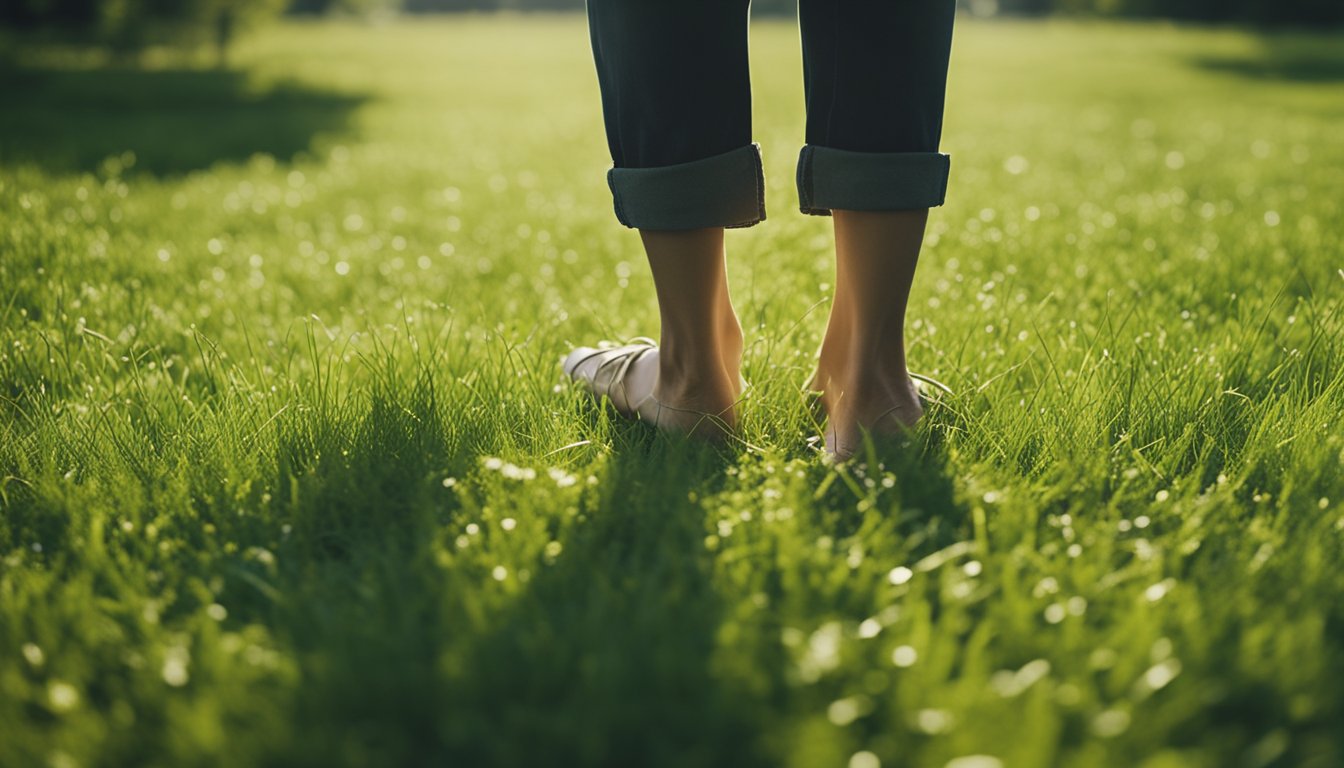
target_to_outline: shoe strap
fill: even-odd
[[[599,364],[593,375],[593,392],[603,394],[610,399],[613,386],[619,383],[627,407],[633,407],[625,387],[627,374],[631,366],[645,354],[656,347],[650,340],[639,338],[636,343],[602,351],[607,356]],[[616,369],[608,374],[612,364],[616,365]]]

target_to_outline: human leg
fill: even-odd
[[[600,397],[607,396],[619,411],[676,431],[716,434],[735,424],[733,405],[739,395],[741,332],[729,298],[724,268],[723,228],[751,225],[763,219],[763,180],[758,151],[751,142],[750,91],[747,64],[747,4],[745,0],[590,0],[588,10],[608,140],[614,166],[608,176],[619,221],[639,230],[654,279],[662,319],[659,347],[630,353],[634,359],[618,359],[581,347],[564,362],[566,371]],[[620,387],[607,386],[610,373],[620,370]]]
[[[945,0],[801,0],[807,109],[807,141],[799,160],[798,183],[801,208],[807,213],[834,216],[837,262],[835,294],[812,388],[821,392],[828,419],[827,450],[845,456],[860,443],[863,431],[892,432],[911,426],[923,415],[918,393],[906,370],[904,316],[929,208],[943,203],[949,159],[938,152],[954,2]]]

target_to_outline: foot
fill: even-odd
[[[824,434],[824,451],[837,460],[849,459],[862,447],[865,434],[888,436],[907,433],[920,421],[925,411],[924,385],[907,374],[874,377],[868,380],[845,380],[831,375],[824,368],[820,368],[808,387],[820,393],[819,402],[826,415],[826,428]]]
[[[602,348],[578,347],[563,362],[564,373],[599,400],[606,399],[622,416],[641,420],[659,429],[713,439],[721,438],[732,431],[736,424],[735,406],[740,395],[740,380],[728,376],[722,365],[705,367],[720,370],[693,374],[681,373],[661,357],[660,349],[649,340],[641,340],[635,344]]]

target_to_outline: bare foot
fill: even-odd
[[[810,387],[821,393],[820,402],[828,418],[824,438],[826,453],[839,460],[848,459],[862,447],[865,433],[876,435],[897,435],[910,431],[924,415],[925,408],[919,385],[907,375],[880,378],[870,381],[843,383],[820,368]]]

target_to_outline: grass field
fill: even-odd
[[[769,222],[730,235],[730,276],[748,338],[743,439],[726,452],[664,438],[606,415],[560,384],[559,360],[572,344],[657,332],[653,293],[635,236],[613,221],[595,80],[581,19],[500,19],[366,25],[282,25],[248,39],[231,74],[152,61],[144,69],[104,69],[41,51],[0,72],[0,766],[748,765],[990,768],[1026,766],[1336,766],[1344,764],[1344,236],[1344,38],[1081,24],[963,24],[956,44],[944,146],[954,159],[949,204],[934,213],[911,307],[912,365],[957,390],[905,444],[876,447],[856,466],[827,467],[806,444],[816,432],[799,393],[820,340],[831,276],[828,220],[798,215],[791,176],[802,133],[800,56],[793,27],[760,23],[752,34],[757,134],[767,160]]]

